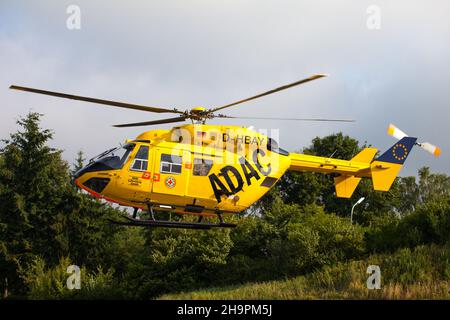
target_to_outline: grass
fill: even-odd
[[[443,246],[432,245],[428,246],[421,246],[411,249],[405,248],[391,254],[376,254],[368,256],[367,259],[342,263],[331,266],[326,266],[322,269],[309,274],[289,279],[259,283],[253,283],[217,288],[209,288],[197,291],[163,295],[158,299],[207,299],[240,299],[244,300],[253,299],[257,300],[272,299],[450,299],[450,245]],[[381,289],[368,290],[366,282],[369,276],[366,272],[369,265],[379,265],[381,273]]]

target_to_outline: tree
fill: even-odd
[[[361,151],[362,147],[359,147],[359,141],[341,133],[337,133],[321,138],[317,137],[313,139],[311,145],[302,151],[307,154],[325,157],[332,157],[340,159],[349,160]],[[326,211],[335,213],[339,215],[348,215],[350,211],[353,200],[344,199],[336,197],[333,177],[336,176],[332,174],[328,175],[319,174],[315,174],[321,186],[321,191],[316,203],[319,204],[324,205]]]
[[[147,253],[141,257],[141,262],[130,265],[126,276],[129,282],[129,290],[139,297],[153,297],[163,293],[190,290],[207,286],[221,281],[220,273],[226,264],[226,259],[232,245],[229,229],[215,229],[206,231],[179,229],[158,228],[146,230],[147,245]]]
[[[428,167],[424,167],[419,170],[419,182],[418,186],[419,190],[419,195],[418,202],[422,204],[429,202],[435,202],[442,199],[448,198],[450,195],[450,177],[444,174],[431,174]]]
[[[50,259],[64,244],[56,237],[57,233],[54,217],[50,214],[61,198],[61,188],[67,184],[68,180],[67,165],[60,157],[61,151],[57,151],[47,146],[46,142],[52,138],[52,132],[48,130],[40,130],[39,125],[40,113],[30,113],[25,117],[16,121],[23,130],[12,134],[8,140],[1,140],[5,145],[0,151],[3,161],[0,171],[0,221],[3,230],[0,235],[0,258],[2,266],[6,268],[5,273],[8,277],[11,287],[21,282],[15,271],[21,264],[29,262],[33,255],[40,254]]]
[[[81,150],[79,150],[77,154],[77,156],[73,165],[73,169],[71,172],[72,176],[73,175],[78,171],[80,170],[84,167],[84,163],[86,159],[84,157],[84,152]]]
[[[102,261],[108,240],[113,236],[117,229],[109,224],[107,219],[117,213],[115,210],[104,206],[101,202],[92,199],[86,194],[77,192],[72,186],[67,162],[61,159],[61,151],[50,148],[47,144],[53,135],[51,130],[39,128],[41,114],[31,113],[17,121],[22,130],[10,135],[10,139],[2,140],[5,145],[0,151],[0,275],[6,275],[10,287],[15,294],[24,294],[26,289],[18,272],[40,256],[49,267],[56,265],[61,257],[68,257],[78,264],[93,268]],[[1,278],[0,287],[5,282]]]
[[[419,204],[419,191],[420,193],[419,187],[416,182],[416,177],[413,176],[409,177],[403,177],[398,179],[399,191],[399,195],[402,199],[402,200],[398,207],[398,211],[403,214],[407,212],[414,211]]]

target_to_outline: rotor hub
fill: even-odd
[[[200,114],[205,112],[206,110],[206,108],[201,106],[196,106],[198,107],[195,107],[191,109],[191,113],[196,114]]]

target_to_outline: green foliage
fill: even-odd
[[[443,200],[436,202],[427,203],[422,205],[402,219],[397,218],[383,219],[369,229],[366,234],[366,240],[368,249],[373,252],[380,251],[392,251],[404,247],[412,248],[421,244],[438,243],[447,243],[450,239],[450,198],[447,200]]]
[[[78,171],[80,170],[84,167],[84,163],[86,159],[84,157],[84,152],[81,150],[79,150],[77,154],[77,156],[73,165],[73,169],[71,172],[72,176],[73,175]]]
[[[107,259],[105,254],[108,250],[108,245],[120,228],[111,224],[108,220],[114,218],[118,214],[117,210],[113,209],[109,206],[96,200],[85,194],[78,192],[73,188],[69,187],[64,190],[63,197],[58,205],[52,213],[55,217],[55,227],[58,231],[58,239],[65,244],[59,255],[62,256],[69,256],[74,262],[81,263],[90,268],[94,268],[101,262],[106,262]]]
[[[358,141],[348,136],[345,136],[341,133],[337,133],[321,138],[317,137],[313,139],[311,146],[303,150],[304,153],[314,155],[326,157],[332,157],[340,159],[350,160],[354,156],[362,149],[358,146]],[[321,192],[317,204],[324,205],[326,211],[335,213],[339,215],[347,216],[350,211],[351,206],[351,202],[346,199],[338,198],[335,195],[335,190],[333,178],[331,175],[316,174],[321,184]]]
[[[147,255],[139,262],[131,265],[126,275],[130,291],[138,297],[151,297],[159,294],[176,290],[185,290],[189,288],[197,288],[205,285],[212,281],[226,264],[226,258],[232,245],[228,229],[217,229],[205,231],[174,229],[157,229],[147,231],[147,241],[146,245],[148,249]]]
[[[332,264],[337,262],[359,257],[364,253],[364,244],[363,229],[357,225],[350,225],[348,219],[344,219],[331,214],[327,214],[319,211],[317,214],[308,216],[303,221],[291,226],[288,235],[288,243],[293,245],[291,251],[297,251],[297,243],[300,244],[298,252],[302,252],[301,248],[306,248],[304,256],[296,257],[294,265],[305,268],[306,270]]]
[[[420,246],[414,249],[402,249],[392,254],[379,254],[371,255],[362,260],[339,262],[299,277],[281,280],[220,287],[214,287],[197,291],[163,295],[159,299],[251,299],[255,300],[268,299],[402,299],[448,299],[448,290],[450,283],[450,265],[448,261],[450,254],[450,248],[448,244],[444,246],[433,245],[425,246]],[[368,290],[366,284],[368,276],[366,272],[367,268],[371,264],[380,266],[381,272],[381,290]]]
[[[115,232],[113,236],[105,245],[104,255],[103,260],[105,265],[113,267],[116,272],[116,275],[124,275],[130,270],[136,269],[136,266],[144,263],[145,258],[149,255],[148,245],[144,236],[144,229],[140,228],[123,228],[116,232]]]
[[[47,146],[47,142],[53,137],[50,130],[39,128],[40,114],[31,113],[17,121],[22,130],[15,133],[7,140],[2,140],[4,145],[0,152],[0,226],[0,273],[2,277],[0,289],[6,284],[2,279],[7,279],[9,292],[13,295],[25,295],[27,287],[19,276],[19,271],[39,256],[50,266],[55,266],[63,255],[72,258],[76,263],[94,267],[101,263],[105,246],[116,230],[106,223],[106,218],[114,215],[115,211],[83,194],[79,193],[71,185],[68,164],[61,159],[61,151],[55,150]]]
[[[30,265],[26,269],[21,271],[21,275],[29,289],[28,298],[34,300],[43,300],[53,299],[57,300],[72,299],[113,299],[124,298],[123,292],[114,280],[113,275],[113,270],[104,271],[99,267],[94,273],[81,266],[80,270],[80,289],[68,289],[67,284],[67,279],[69,275],[66,268],[72,264],[69,258],[61,258],[58,264],[52,268],[47,268],[44,260],[38,257],[34,259]]]
[[[404,248],[392,254],[382,254],[372,255],[363,260],[337,264],[313,273],[307,277],[307,286],[319,292],[318,296],[334,298],[340,298],[340,291],[352,298],[394,298],[398,299],[413,298],[420,298],[445,297],[447,289],[444,287],[449,284],[450,266],[447,261],[450,256],[449,245],[443,246],[431,245],[429,246],[419,246],[414,249]],[[368,290],[365,286],[368,275],[365,269],[370,265],[379,265],[381,272],[381,290]]]
[[[281,273],[275,273],[276,262],[273,258],[270,249],[271,245],[280,238],[280,231],[273,225],[258,217],[252,216],[248,216],[240,219],[237,226],[231,233],[231,238],[233,245],[227,258],[227,264],[218,277],[222,279],[222,283],[236,283],[248,281],[264,280],[279,277]]]
[[[62,197],[61,188],[65,187],[68,181],[67,166],[60,158],[60,151],[56,151],[46,146],[46,141],[52,138],[51,130],[40,130],[39,125],[40,114],[32,113],[16,122],[24,129],[11,135],[9,140],[1,140],[5,145],[0,151],[3,161],[0,171],[0,221],[3,231],[0,235],[0,264],[8,276],[10,285],[20,287],[20,281],[15,271],[20,264],[29,262],[36,253],[51,259],[54,252],[58,252],[64,244],[59,241],[56,223],[54,216],[48,213],[53,211]]]
[[[237,228],[233,230],[231,235],[234,245],[230,253],[228,267],[224,276],[229,282],[250,281],[259,281],[306,273],[326,265],[352,258],[356,258],[364,253],[364,242],[363,229],[356,225],[351,226],[348,220],[334,215],[325,213],[322,206],[311,205],[302,207],[295,205],[285,205],[279,198],[274,201],[272,210],[265,213],[264,218],[252,217],[246,217],[241,220]]]

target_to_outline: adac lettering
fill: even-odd
[[[263,168],[259,160],[258,155],[259,153],[263,158],[266,154],[265,151],[261,149],[257,148],[259,149],[254,150],[252,157],[252,159],[258,169],[264,176],[268,176],[271,172],[271,167],[270,163],[268,164],[266,169]]]
[[[217,201],[220,204],[222,195],[229,196],[241,191],[245,182],[249,187],[253,181],[257,181],[261,178],[259,174],[255,168],[242,156],[239,161],[244,177],[240,173],[236,168],[230,165],[223,167],[220,171],[219,176],[221,176],[225,179],[226,185],[222,182],[216,174],[211,174],[208,176]],[[236,183],[233,182],[230,174],[234,175],[236,179]],[[262,175],[268,175],[266,174],[260,171]],[[258,168],[262,168],[260,164]],[[270,170],[267,171],[270,173]]]

